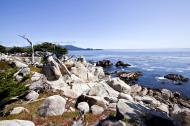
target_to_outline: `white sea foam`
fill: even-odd
[[[181,73],[185,72],[182,70],[178,70],[180,69],[176,70],[177,72]]]
[[[149,68],[153,69],[166,69],[166,67],[160,66],[153,66]]]
[[[162,75],[162,77],[154,77],[158,80],[165,80],[166,78],[165,79]]]
[[[136,65],[132,65],[128,67],[132,68],[136,68],[138,66]]]
[[[190,67],[187,67],[186,70],[190,70]]]
[[[154,71],[156,69],[148,68],[145,70],[150,71]]]

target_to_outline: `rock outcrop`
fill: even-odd
[[[122,92],[126,94],[130,94],[131,90],[131,87],[124,82],[118,78],[111,78],[111,79],[107,81],[108,85],[114,89],[115,90],[119,92]]]
[[[139,77],[143,75],[142,72],[120,72],[116,74],[118,75],[117,76],[123,80],[127,82],[132,81],[136,81],[140,78]]]
[[[46,58],[46,62],[43,67],[44,71],[44,75],[36,72],[31,72],[29,67],[27,65],[23,65],[19,60],[13,63],[20,69],[15,75],[15,78],[19,81],[31,74],[31,81],[28,81],[29,93],[24,95],[20,101],[26,100],[26,104],[35,102],[39,100],[41,105],[38,106],[37,117],[41,118],[49,116],[61,116],[70,112],[74,112],[78,109],[80,114],[75,119],[74,117],[73,125],[85,125],[85,114],[94,114],[92,115],[100,120],[96,125],[113,126],[119,125],[124,126],[132,126],[131,121],[138,125],[155,126],[175,126],[188,126],[189,124],[190,100],[182,97],[179,92],[175,92],[165,89],[152,89],[144,87],[139,84],[136,84],[136,80],[143,74],[139,72],[122,72],[118,73],[118,77],[106,76],[102,67],[107,67],[112,65],[111,61],[107,60],[100,61],[96,66],[87,62],[84,58],[72,59],[67,58],[60,60],[52,56]],[[188,81],[185,77],[177,75],[170,75],[166,78],[176,81]],[[18,114],[27,110],[22,107],[17,107],[12,109],[9,114]],[[4,121],[0,121],[0,126],[11,124],[17,126],[21,126],[18,122],[10,119],[10,122]],[[124,67],[129,65],[119,61],[116,66]],[[110,117],[106,117],[108,113],[112,113],[116,111],[116,116]],[[43,97],[38,99],[39,95]],[[5,56],[5,60],[8,60]],[[45,93],[42,95],[39,93]],[[124,122],[127,120],[128,123]],[[32,125],[32,123],[27,125]],[[31,111],[27,106],[27,108]]]
[[[39,107],[38,112],[40,116],[45,116],[43,117],[48,116],[55,116],[62,115],[65,111],[66,100],[62,97],[58,95],[53,95],[55,96],[51,96],[45,99],[41,106]]]
[[[0,122],[0,126],[35,126],[35,125],[32,121],[22,120],[18,120],[14,119],[16,120],[1,120]]]
[[[181,75],[177,74],[168,74],[163,77],[165,78],[173,81],[177,81],[186,82],[190,79],[188,78],[187,78]]]
[[[123,67],[132,66],[130,64],[126,63],[123,62],[123,61],[119,61],[114,65],[117,67]]]
[[[96,66],[107,67],[109,67],[113,65],[113,63],[109,60],[101,60],[103,61],[98,61],[96,64]]]
[[[110,87],[107,83],[103,82],[101,82],[96,84],[90,89],[90,92],[89,90],[88,95],[94,96],[107,97],[118,97],[119,93],[119,92]]]
[[[84,82],[90,82],[96,80],[95,75],[94,77],[93,73],[90,72],[84,65],[85,64],[77,63],[76,63],[74,67],[71,68],[71,73],[72,73],[78,77]]]
[[[65,74],[67,70],[66,69],[66,68],[63,63],[59,62],[59,59],[52,57],[54,56],[51,56],[47,57],[47,58],[46,62],[43,67],[43,72],[45,76],[46,76],[48,80],[58,80],[61,76]]]

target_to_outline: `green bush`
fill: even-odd
[[[0,45],[0,53],[6,53],[7,50],[5,49],[7,48],[2,45]]]
[[[11,68],[3,72],[0,72],[0,105],[2,105],[8,101],[13,97],[18,96],[24,93],[27,93],[25,92],[29,89],[22,83],[19,83],[15,81],[14,80],[13,76],[14,74],[17,70],[15,68]]]
[[[42,52],[48,51],[49,52],[53,52],[57,54],[62,54],[60,55],[65,54],[69,53],[68,52],[67,49],[62,47],[48,42],[45,42],[41,44],[34,45],[34,50],[37,51],[44,51]]]
[[[55,53],[59,55],[60,54],[61,55],[69,53],[68,52],[68,50],[67,49],[57,45],[56,47],[55,45]]]
[[[4,61],[0,61],[0,72],[3,71],[4,71],[11,68],[11,67],[8,63]]]
[[[58,45],[53,44],[48,42],[45,42],[41,44],[34,45],[34,51],[39,51],[46,52],[44,51],[52,52],[58,55],[68,54],[66,53],[68,53],[67,49]],[[24,47],[26,48],[20,47],[14,47],[10,48],[7,50],[6,51],[6,47],[0,45],[0,52],[4,53],[7,52],[11,54],[18,53],[25,53],[23,52],[31,53],[32,51],[31,47]]]
[[[21,53],[28,52],[30,50],[27,48],[17,47],[13,47],[9,49],[8,52],[12,54],[17,53]]]

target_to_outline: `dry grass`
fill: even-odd
[[[30,70],[34,72],[42,73],[42,68],[39,68],[32,65],[29,65]]]
[[[22,102],[20,101],[12,104],[7,107],[6,110],[7,112],[14,108],[15,107],[21,106],[29,110],[30,112],[31,113],[24,112],[20,114],[16,115],[9,115],[2,117],[0,117],[0,120],[8,120],[17,119],[26,120],[30,120],[34,122],[36,126],[41,126],[39,125],[47,126],[51,124],[51,125],[55,126],[59,125],[60,126],[68,126],[72,125],[72,122],[79,117],[79,113],[78,111],[72,112],[65,112],[63,115],[59,116],[41,117],[39,116],[37,112],[38,112],[38,107],[42,104],[43,100],[40,101],[34,102],[33,103],[25,104],[23,104],[27,102]],[[111,112],[104,112],[103,114],[99,115],[93,115],[90,113],[86,114],[84,120],[85,118],[85,122],[88,122],[89,125],[93,124],[98,121],[104,118],[108,115],[110,115]]]
[[[34,122],[36,126],[46,126],[50,125],[55,126],[68,126],[72,125],[73,121],[77,119],[80,116],[79,111],[76,110],[75,112],[64,112],[63,115],[59,116],[44,117],[40,117],[38,114],[38,109],[44,100],[43,98],[53,95],[57,94],[56,93],[50,92],[42,92],[44,93],[40,94],[39,99],[43,99],[41,100],[29,103],[28,101],[23,101],[21,100],[11,104],[7,106],[4,110],[5,113],[7,113],[11,110],[16,107],[23,107],[29,110],[30,113],[24,112],[20,113],[22,114],[14,115],[8,115],[8,114],[3,117],[0,117],[0,120],[8,120],[17,119],[26,120],[30,120]],[[90,113],[86,114],[84,120],[89,123],[87,124],[89,125],[93,124],[100,120],[104,118],[108,115],[113,114],[113,112],[107,111],[106,110],[103,114],[99,115],[93,115]],[[70,106],[74,108],[74,104],[67,102],[66,108],[68,109],[69,107]],[[67,101],[71,101],[74,99],[70,99]]]
[[[0,62],[0,71],[3,71],[8,69],[11,68],[9,64],[7,62],[1,61]]]

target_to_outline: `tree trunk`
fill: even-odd
[[[24,39],[31,45],[32,53],[32,57],[31,61],[32,59],[32,64],[34,64],[35,63],[34,58],[34,50],[32,41],[31,41],[26,37],[24,36],[26,35],[20,36],[22,35],[17,35],[20,37]]]
[[[31,44],[32,52],[32,64],[36,63],[35,62],[34,59],[34,51],[33,44]]]

